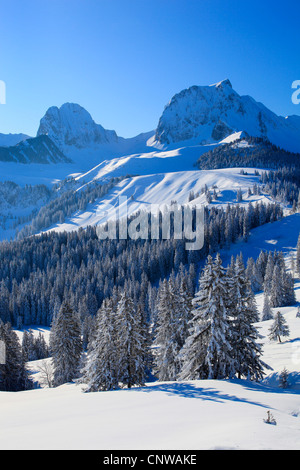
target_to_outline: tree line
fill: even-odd
[[[28,325],[39,325],[50,326],[64,299],[70,299],[81,314],[82,322],[87,315],[95,316],[103,301],[112,295],[115,286],[123,288],[126,281],[135,301],[144,302],[149,316],[151,316],[151,306],[149,302],[150,291],[156,291],[159,280],[169,276],[173,269],[177,273],[181,264],[196,272],[208,254],[216,253],[220,248],[228,248],[241,237],[246,241],[251,229],[263,224],[275,221],[282,217],[282,210],[278,204],[259,204],[254,205],[205,209],[204,238],[204,245],[200,250],[190,251],[185,249],[186,240],[167,239],[149,240],[98,240],[97,229],[93,227],[68,233],[57,233],[53,232],[10,242],[1,242],[0,247],[0,318],[18,328]]]
[[[52,372],[47,384],[54,387],[73,380],[83,382],[86,392],[106,390],[143,385],[154,378],[163,381],[205,379],[244,378],[258,381],[262,379],[268,366],[261,360],[262,352],[259,333],[255,326],[258,321],[275,319],[270,331],[271,340],[289,333],[281,314],[265,317],[265,305],[260,319],[254,297],[255,292],[262,290],[275,308],[295,303],[293,280],[286,267],[282,252],[267,252],[261,251],[257,259],[248,258],[246,266],[241,255],[231,258],[229,265],[225,268],[218,252],[214,259],[209,254],[195,284],[195,271],[181,264],[177,272],[173,269],[168,277],[161,279],[156,290],[147,291],[148,303],[151,307],[151,318],[143,296],[137,301],[134,296],[128,279],[122,288],[114,287],[112,295],[105,299],[95,316],[87,315],[82,322],[81,313],[69,299],[65,299],[53,319],[50,334],[50,344],[47,346],[41,333],[35,338],[31,330],[24,331],[22,345],[9,323],[0,323],[0,339],[6,343],[7,363],[0,366],[0,390],[19,390],[32,388],[33,384],[26,369],[25,362],[51,356]],[[277,279],[270,274],[278,269],[281,281]],[[283,297],[273,297],[272,291],[281,291]]]

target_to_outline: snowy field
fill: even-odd
[[[205,194],[201,194],[201,190],[206,185],[212,196],[214,187],[218,195],[217,200],[212,200],[211,205],[225,207],[229,204],[237,204],[237,191],[242,190],[243,200],[240,205],[252,203],[254,207],[256,202],[273,203],[271,197],[265,194],[247,196],[248,188],[252,189],[254,184],[259,184],[259,176],[255,175],[255,168],[247,168],[247,174],[241,174],[241,167],[217,170],[197,170],[162,173],[126,178],[116,185],[103,199],[99,199],[89,205],[85,211],[78,211],[62,223],[54,225],[46,231],[66,232],[97,225],[118,216],[118,214],[133,214],[140,210],[149,211],[156,206],[163,210],[164,206],[170,204],[175,201],[179,204],[187,204],[190,192],[201,195],[192,201],[191,204],[207,205]]]
[[[130,450],[134,449],[181,450],[233,449],[238,450],[300,450],[300,318],[296,317],[297,305],[276,309],[282,312],[290,329],[290,336],[282,339],[282,343],[271,342],[267,336],[272,320],[258,323],[259,331],[263,338],[263,360],[274,369],[268,372],[264,382],[259,384],[244,380],[209,380],[180,382],[148,383],[145,387],[107,392],[83,393],[83,384],[66,384],[57,388],[44,388],[16,393],[0,392],[0,449],[71,449]],[[285,389],[280,388],[278,378],[284,367],[289,371],[289,387]],[[34,380],[38,380],[37,361],[29,364]],[[276,424],[265,424],[268,410],[273,414]],[[259,293],[256,297],[259,311],[262,312],[263,296]],[[300,281],[296,281],[296,301],[300,302]],[[47,338],[49,332],[46,328],[44,332]]]
[[[145,387],[123,390],[84,394],[82,384],[67,384],[57,388],[44,388],[16,393],[0,392],[0,449],[89,449],[112,450],[152,449],[159,450],[169,449],[180,450],[233,449],[268,450],[300,450],[300,318],[296,317],[297,308],[300,303],[300,280],[296,280],[295,289],[297,302],[294,306],[273,309],[273,313],[279,310],[283,313],[290,330],[290,336],[282,339],[282,343],[271,342],[267,336],[272,320],[261,322],[257,325],[262,336],[263,350],[263,361],[273,368],[268,372],[262,384],[240,380],[213,380],[182,382],[148,383]],[[243,254],[245,262],[249,256],[257,257],[261,249],[283,251],[287,264],[295,248],[300,230],[300,214],[293,214],[277,222],[259,227],[251,231],[249,241],[234,244],[229,251],[220,253],[225,266],[231,255]],[[279,375],[285,367],[289,372],[289,386],[286,390],[279,387]],[[39,381],[38,365],[38,361],[29,364],[34,380]],[[277,424],[265,424],[268,410],[273,414]],[[263,296],[260,292],[256,297],[258,309],[262,312]],[[49,329],[41,329],[45,337],[49,340]],[[17,331],[20,340],[23,332]]]
[[[196,381],[194,382],[175,382],[149,384],[145,387],[128,390],[83,394],[79,385],[64,385],[56,389],[47,389],[16,393],[2,393],[0,408],[1,415],[0,434],[0,446],[2,450],[37,449],[72,449],[76,450],[101,449],[153,449],[157,450],[170,449],[184,450],[189,449],[263,449],[300,449],[300,396],[290,391],[282,391],[264,386],[242,381]],[[276,420],[276,425],[264,423],[269,409]]]

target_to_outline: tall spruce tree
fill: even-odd
[[[4,343],[5,358],[4,363],[0,365],[0,391],[20,391],[32,388],[33,387],[33,383],[29,376],[29,374],[23,357],[21,345],[17,335],[13,330],[9,323],[3,323],[0,319],[0,340]]]
[[[264,277],[264,286],[263,286],[265,294],[270,294],[271,287],[273,278],[273,273],[275,264],[274,261],[273,253],[270,251],[268,254]]]
[[[274,320],[269,330],[269,338],[271,341],[278,340],[278,342],[281,342],[281,338],[284,337],[289,336],[290,333],[288,325],[284,317],[281,313],[280,311],[277,311],[274,317]]]
[[[144,348],[145,342],[145,338],[143,334],[142,321],[141,317],[138,312],[131,297],[127,293],[125,288],[117,305],[116,316],[116,330],[118,335],[117,346],[117,355],[119,359],[118,364],[118,378],[120,383],[130,389],[134,385],[142,386],[145,382],[145,353]]]
[[[244,377],[249,379],[258,381],[263,378],[264,374],[263,368],[268,366],[261,361],[260,357],[262,353],[261,347],[257,340],[261,338],[255,325],[258,320],[258,314],[253,293],[246,277],[244,265],[242,259],[238,257],[236,261],[235,272],[233,279],[233,286],[231,293],[233,301],[231,305],[232,327],[232,347],[234,363],[234,371],[238,378]]]
[[[86,384],[85,392],[89,392],[112,390],[118,388],[118,359],[116,342],[117,340],[117,334],[115,327],[114,317],[115,313],[112,307],[113,304],[111,299],[105,299],[97,314],[96,321],[96,329],[94,338],[88,344],[87,358],[85,366],[82,372],[82,382]]]
[[[53,385],[58,386],[72,381],[78,377],[82,351],[81,326],[79,317],[68,302],[64,301],[53,323],[50,334],[50,345],[53,369]]]
[[[233,363],[231,355],[230,320],[228,314],[228,304],[229,282],[225,269],[222,265],[222,261],[219,254],[217,254],[214,262],[209,254],[202,276],[200,277],[199,290],[195,297],[193,302],[194,306],[190,335],[186,341],[181,353],[183,366],[180,374],[180,380],[191,379],[201,379],[205,378],[214,379],[223,379],[231,376]]]
[[[263,309],[262,314],[262,321],[266,321],[272,319],[273,319],[273,314],[272,309],[271,309],[268,295],[265,294],[264,297]]]
[[[294,289],[294,282],[291,274],[286,271],[285,265],[276,264],[274,268],[273,277],[271,282],[270,295],[270,304],[272,308],[291,305],[293,305],[296,301]]]
[[[180,335],[178,335],[177,312],[178,305],[176,306],[174,299],[174,284],[166,279],[164,279],[159,288],[157,306],[157,324],[154,343],[156,347],[154,372],[160,381],[169,381],[176,380],[180,368],[179,365],[179,348],[178,339]]]

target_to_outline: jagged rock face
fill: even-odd
[[[300,120],[295,116],[286,119],[277,115],[249,96],[241,96],[234,91],[229,80],[225,80],[214,85],[208,86],[194,86],[184,90],[174,96],[165,108],[157,126],[155,138],[158,143],[166,145],[172,144],[193,139],[200,144],[218,142],[233,133],[243,131],[255,137],[265,137],[275,144],[293,152],[300,151]]]
[[[41,120],[37,135],[48,135],[51,139],[62,151],[66,151],[68,147],[81,149],[107,143],[117,142],[118,138],[115,131],[106,130],[100,125],[95,123],[89,113],[82,107],[77,104],[70,103],[66,103],[59,108],[55,106],[49,108],[45,115]]]
[[[233,134],[233,129],[229,128],[224,122],[220,121],[218,121],[214,127],[211,135],[213,140],[218,141],[222,140],[228,136],[229,135]]]
[[[45,164],[54,163],[71,163],[71,160],[64,155],[49,137],[45,135],[42,135],[35,138],[30,138],[21,142],[15,146],[5,147],[0,147],[0,161],[20,163],[26,164],[31,163]]]

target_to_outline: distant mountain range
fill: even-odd
[[[14,146],[0,147],[0,161],[22,163],[26,164],[31,163],[45,164],[54,163],[71,163],[71,160],[62,153],[51,139],[46,135],[40,135],[40,136],[23,140]]]
[[[217,144],[242,131],[253,137],[263,137],[281,148],[293,152],[300,152],[300,116],[292,116],[286,117],[278,116],[263,105],[249,96],[241,96],[234,91],[229,79],[210,86],[194,86],[184,90],[174,96],[166,106],[159,120],[157,129],[129,139],[118,136],[114,130],[107,130],[95,122],[87,111],[78,104],[66,103],[59,108],[55,106],[49,108],[40,122],[36,137],[30,137],[23,134],[0,134],[0,161],[6,161],[24,163],[80,163],[79,171],[87,170],[107,159],[128,155],[173,149],[193,145],[206,145]]]
[[[36,137],[30,137],[24,134],[0,134],[0,161],[7,162],[50,164],[53,163],[74,163],[78,172],[87,171],[104,160],[133,154],[172,150],[176,148],[198,145],[208,145],[217,144],[239,133],[244,132],[253,137],[263,137],[281,148],[293,152],[300,152],[300,116],[290,116],[285,118],[277,115],[249,96],[241,96],[234,91],[229,80],[224,80],[214,85],[206,86],[194,86],[186,89],[175,95],[166,106],[159,120],[156,130],[128,139],[118,136],[114,130],[108,130],[96,123],[88,112],[78,104],[66,103],[59,108],[55,106],[50,107],[40,122]]]

